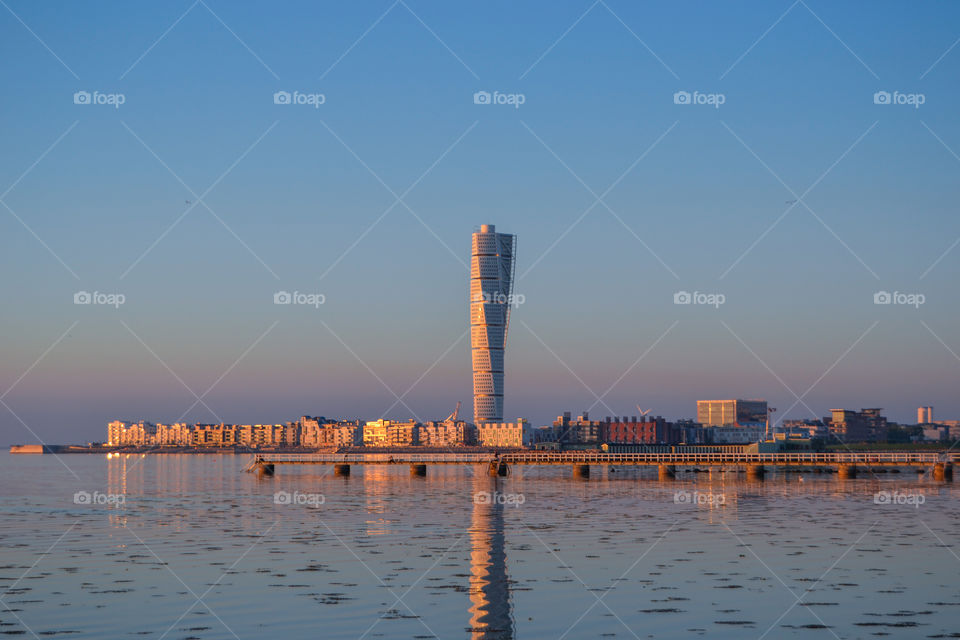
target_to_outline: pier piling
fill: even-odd
[[[489,463],[488,468],[488,476],[508,476],[508,467],[506,463],[498,460],[494,460]]]
[[[583,464],[579,464],[573,466],[573,476],[576,478],[582,478],[587,479],[590,475],[590,465]]]
[[[658,476],[660,480],[669,480],[675,478],[676,470],[673,465],[660,464],[658,467]]]
[[[857,469],[856,465],[852,464],[840,464],[838,467],[838,477],[841,479],[852,479],[856,478],[857,474]]]
[[[933,478],[937,481],[945,481],[952,480],[953,476],[953,465],[950,463],[945,463],[939,462],[934,464],[933,471]]]
[[[758,480],[762,480],[766,472],[764,466],[761,464],[751,464],[747,466],[746,471],[748,479]]]

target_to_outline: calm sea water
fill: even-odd
[[[337,477],[324,466],[279,466],[273,479],[242,473],[249,456],[41,456],[1,456],[0,481],[0,634],[45,638],[561,638],[931,638],[960,637],[960,495],[955,487],[912,472],[870,475],[843,482],[830,475],[775,474],[758,483],[732,473],[681,474],[676,481],[660,482],[651,472],[593,467],[591,479],[574,479],[568,467],[517,467],[508,478],[493,479],[476,466],[429,466],[426,478],[411,477],[407,465],[353,467],[351,477]]]

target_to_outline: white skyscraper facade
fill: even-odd
[[[504,369],[504,351],[509,323],[515,265],[516,237],[512,234],[496,233],[494,225],[482,225],[479,232],[473,232],[472,239],[470,298],[470,312],[474,397],[474,423],[503,422]]]

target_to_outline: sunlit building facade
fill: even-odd
[[[176,423],[171,425],[157,424],[156,440],[156,444],[160,446],[191,446],[193,429],[192,426],[185,423]]]
[[[512,285],[514,280],[516,237],[512,234],[496,233],[494,225],[483,225],[472,236],[470,295],[470,314],[474,396],[474,422],[478,424],[486,422],[500,422],[503,418],[504,379],[504,351],[513,299]]]
[[[388,447],[411,446],[417,444],[417,422],[413,420],[405,421],[397,421],[381,419],[375,421],[368,421],[363,428],[363,445],[370,447]]]
[[[477,444],[486,447],[511,448],[519,448],[528,444],[532,438],[532,430],[526,419],[522,419],[512,423],[492,422],[480,423],[476,424]]]
[[[419,426],[419,445],[437,447],[460,446],[472,444],[474,428],[465,421],[459,420],[447,420],[443,421],[430,421]]]
[[[108,446],[151,446],[156,444],[156,425],[146,421],[130,422],[117,420],[108,423]]]
[[[730,400],[703,400],[697,401],[697,422],[706,427],[735,426],[747,426],[764,425],[767,420],[767,402],[763,400],[753,400],[734,399]]]

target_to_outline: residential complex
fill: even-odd
[[[363,441],[363,430],[360,421],[328,421],[322,417],[315,417],[303,416],[300,421],[301,427],[300,446],[314,448],[336,448],[360,445]]]
[[[114,421],[108,424],[107,446],[127,446],[225,448],[235,447],[260,448],[283,448],[336,449],[359,446],[376,447],[434,446],[451,447],[472,445],[477,443],[474,426],[462,420],[450,419],[422,424],[413,420],[400,421],[383,419],[365,422],[357,420],[329,420],[323,417],[302,416],[298,421],[281,424],[192,424],[180,423],[169,425],[152,423],[145,421]]]
[[[837,440],[844,442],[853,442],[876,441],[886,437],[887,419],[879,413],[883,410],[879,408],[869,408],[858,411],[843,409],[831,409],[831,417],[824,420],[827,425],[830,435]]]
[[[419,426],[419,442],[421,446],[436,447],[444,447],[455,446],[476,441],[475,427],[464,420],[449,420],[442,421],[429,421]]]
[[[525,419],[508,422],[485,421],[474,424],[459,419],[459,407],[444,420],[430,421],[380,419],[373,421],[349,420],[304,416],[295,421],[279,424],[155,424],[144,420],[132,421],[114,420],[107,425],[108,446],[277,449],[288,448],[335,451],[355,447],[385,448],[416,447],[450,448],[475,446],[491,448],[589,449],[610,446],[625,448],[636,447],[692,445],[747,445],[760,442],[815,440],[823,443],[880,442],[944,442],[960,440],[960,421],[950,420],[904,425],[891,424],[878,408],[832,410],[830,416],[822,419],[784,420],[767,435],[764,423],[743,421],[739,424],[707,425],[691,420],[669,421],[660,416],[613,416],[593,421],[586,411],[574,418],[570,412],[563,412],[551,425],[535,428]],[[766,409],[765,400],[717,402],[755,403],[750,410]]]
[[[376,421],[366,422],[364,427],[362,441],[365,447],[387,447],[410,446],[418,444],[418,423],[412,420],[406,421],[396,421],[380,419]]]
[[[521,419],[516,422],[509,423],[497,422],[485,422],[476,424],[477,444],[484,447],[513,448],[523,447],[530,444],[531,433],[529,424],[525,419]]]
[[[659,416],[655,417],[643,416],[638,420],[636,416],[632,416],[629,420],[625,416],[621,417],[606,418],[601,425],[600,437],[603,442],[621,444],[677,444],[687,442],[687,434],[682,427],[670,422]]]

